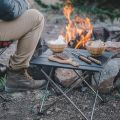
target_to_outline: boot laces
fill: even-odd
[[[24,77],[25,77],[30,80],[34,80],[33,79],[28,73],[26,69],[25,69],[24,73]]]

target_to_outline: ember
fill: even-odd
[[[75,41],[75,43],[74,47],[77,48],[81,48],[79,47],[84,46],[87,41],[90,40],[93,29],[93,26],[92,26],[89,18],[80,18],[79,16],[75,16],[75,18],[73,19],[71,19],[71,14],[73,13],[74,9],[72,5],[70,0],[65,1],[68,3],[64,6],[64,7],[63,11],[64,15],[66,18],[68,22],[66,26],[66,30],[64,34],[64,36],[65,40],[69,43],[67,44],[70,44]]]

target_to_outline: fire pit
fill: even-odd
[[[91,36],[93,31],[93,27],[91,23],[89,18],[80,18],[79,16],[75,16],[75,18],[73,19],[71,19],[71,15],[74,9],[70,1],[71,0],[67,0],[66,6],[65,4],[63,11],[64,15],[65,16],[67,21],[66,30],[63,34],[63,35],[65,39],[71,47],[76,48],[80,48],[81,46],[85,46],[85,43],[91,39]]]

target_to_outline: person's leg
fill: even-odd
[[[26,68],[29,66],[29,62],[33,54],[38,42],[40,38],[41,33],[43,29],[44,23],[44,19],[43,15],[36,10],[32,9],[28,10],[21,16],[17,19],[13,21],[9,22],[5,22],[5,21],[0,22],[0,40],[3,41],[8,41],[12,39],[17,39],[18,41],[17,48],[15,53],[10,59],[9,67],[5,89],[7,92],[22,91],[30,89],[35,89],[39,88],[45,84],[45,82],[44,80],[40,81],[36,80],[37,81],[32,80],[26,72]]]
[[[10,66],[12,69],[16,69],[25,68],[29,66],[29,62],[33,54],[39,40],[41,33],[43,29],[44,23],[44,18],[42,14],[36,10],[32,9],[31,9],[29,10],[28,10],[21,16],[17,19],[13,21],[9,22],[0,22],[0,37],[2,41],[7,41],[13,39],[17,39],[18,41],[17,49],[15,53],[10,59]]]

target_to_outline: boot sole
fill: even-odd
[[[14,88],[9,88],[5,86],[5,92],[9,93],[20,92],[31,91],[27,89]]]
[[[26,89],[14,88],[10,88],[6,86],[5,87],[5,92],[9,93],[20,92],[30,91],[37,90],[42,90],[46,88],[46,85],[41,86],[40,88],[34,89]]]

